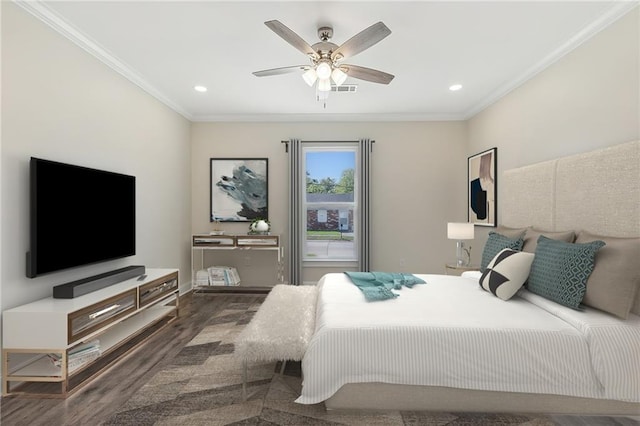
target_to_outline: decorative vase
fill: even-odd
[[[268,223],[267,222],[263,220],[256,221],[253,227],[256,232],[266,232],[268,231],[270,227]]]

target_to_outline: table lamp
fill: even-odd
[[[447,232],[448,239],[457,240],[456,247],[456,252],[457,266],[468,266],[470,262],[470,250],[466,249],[462,240],[467,240],[474,239],[474,223],[448,223]]]

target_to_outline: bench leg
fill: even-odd
[[[242,395],[243,401],[246,401],[247,399],[246,385],[247,381],[247,361],[243,359],[243,367],[242,380],[243,378],[242,387]]]
[[[287,361],[288,360],[282,360],[281,363],[280,372],[279,370],[279,375],[275,376],[275,380],[278,380],[293,392],[297,394],[298,394],[299,390],[293,387],[289,382],[289,381],[284,378],[284,373]]]

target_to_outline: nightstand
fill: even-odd
[[[472,265],[460,266],[454,263],[449,263],[445,264],[445,274],[448,275],[459,275],[466,271],[479,271],[480,269],[479,265]]]

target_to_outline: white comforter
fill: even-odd
[[[480,289],[476,278],[433,275],[420,275],[427,283],[400,290],[397,299],[367,303],[360,290],[343,274],[328,274],[320,280],[316,320],[316,330],[302,362],[304,381],[299,403],[310,404],[326,400],[346,383],[373,382],[441,386],[471,389],[554,394],[640,402],[640,318],[634,315],[624,322],[594,310],[579,312],[558,305],[523,290],[509,301],[504,301]]]

